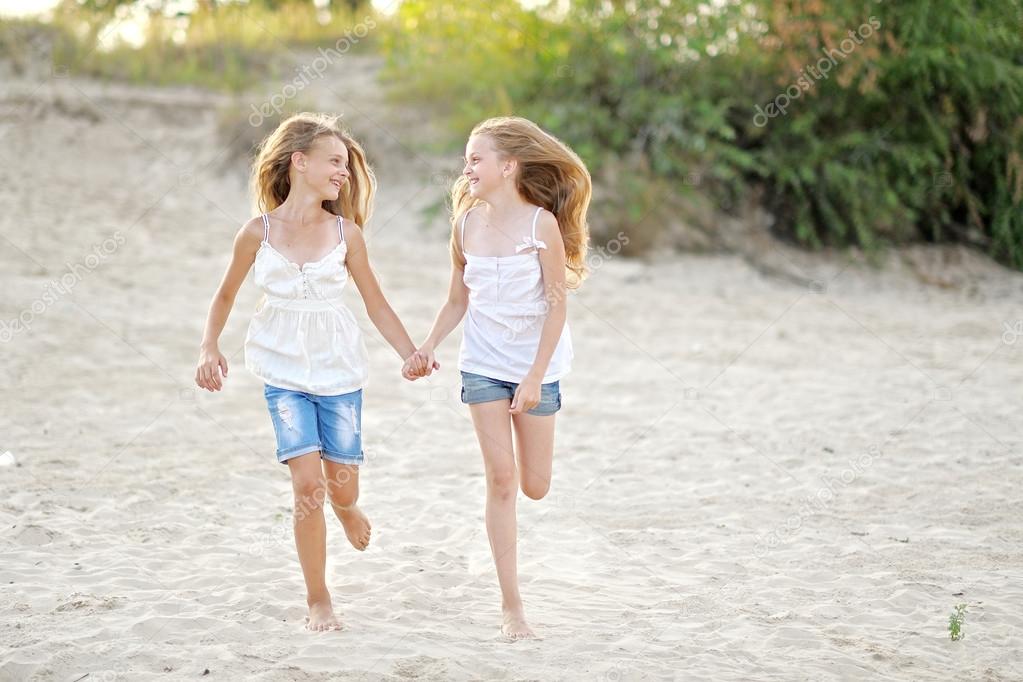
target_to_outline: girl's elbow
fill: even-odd
[[[365,305],[367,316],[374,324],[378,325],[390,316],[394,316],[394,312],[386,302],[382,303],[369,304]]]
[[[215,293],[212,301],[214,305],[232,307],[236,297],[236,294],[225,290],[219,290]]]

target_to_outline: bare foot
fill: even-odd
[[[347,537],[354,548],[361,551],[365,550],[369,543],[371,534],[371,525],[368,519],[357,505],[353,505],[346,507],[333,505],[336,514],[341,522]]]
[[[532,639],[537,637],[525,620],[524,609],[521,607],[511,609],[507,608],[503,608],[503,622],[501,630],[504,635],[511,640]]]
[[[306,619],[306,629],[313,631],[319,631],[338,630],[342,629],[341,623],[334,613],[329,595],[325,599],[311,602],[309,604],[309,614]]]

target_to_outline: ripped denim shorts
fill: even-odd
[[[341,464],[360,465],[364,460],[361,435],[362,390],[331,396],[318,395],[281,388],[265,384],[264,393],[276,435],[278,461],[283,464],[291,458],[317,451],[321,452],[321,458]]]

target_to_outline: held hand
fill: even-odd
[[[407,359],[410,364],[410,372],[419,377],[428,375],[425,359],[415,350]]]
[[[433,349],[425,346],[418,349],[414,355],[418,358],[419,365],[422,373],[418,376],[427,376],[431,375],[433,371],[440,369],[440,365],[435,358]]]
[[[534,408],[539,404],[541,395],[541,389],[540,380],[527,376],[517,387],[509,409],[510,414],[520,414]]]
[[[411,354],[405,361],[401,370],[402,377],[410,381],[415,381],[421,376],[414,367],[415,354]]]
[[[226,358],[222,355],[217,347],[201,349],[195,380],[198,386],[212,392],[222,390],[223,382],[228,373],[228,366]]]

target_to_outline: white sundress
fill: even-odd
[[[469,211],[464,214],[461,223],[462,250],[466,261],[463,280],[469,290],[469,300],[459,358],[459,370],[519,384],[532,367],[538,348],[543,325],[547,315],[547,305],[538,250],[548,246],[536,237],[536,222],[543,208],[538,206],[532,222],[532,237],[523,237],[523,242],[516,247],[516,254],[509,256],[475,256],[465,251],[465,224]],[[574,352],[567,319],[541,384],[557,381],[569,373]]]
[[[288,260],[269,243],[269,217],[263,214],[264,238],[256,254],[254,265],[254,281],[265,294],[249,324],[244,347],[246,368],[266,383],[276,387],[319,395],[336,395],[360,390],[368,383],[368,356],[360,328],[341,296],[348,277],[346,266],[347,245],[344,239],[341,215],[337,218],[340,243],[324,257],[301,266]]]

